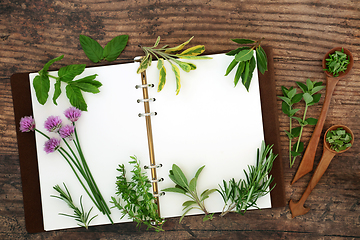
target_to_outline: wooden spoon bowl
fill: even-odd
[[[291,200],[289,201],[289,205],[293,218],[297,216],[306,214],[310,209],[303,206],[306,200],[319,181],[322,176],[325,172],[334,156],[338,154],[346,151],[351,148],[349,147],[344,150],[337,152],[331,149],[329,144],[326,140],[327,133],[340,127],[344,129],[347,132],[351,134],[352,139],[350,143],[353,145],[354,139],[354,135],[352,131],[347,127],[343,125],[334,125],[327,130],[324,136],[323,154],[321,159],[308,185],[300,200],[296,203]]]
[[[347,69],[343,72],[339,72],[339,76],[335,78],[339,78],[339,79],[344,77],[349,73],[353,66],[354,62],[354,61],[353,57],[351,53],[348,49],[341,47],[337,47],[330,50],[330,51],[326,53],[322,61],[322,65],[323,69],[326,69],[326,59],[329,58],[330,54],[336,53],[334,52],[337,51],[342,51],[343,48],[345,54],[349,57],[349,64],[347,65]],[[328,78],[329,77],[335,77],[330,72],[326,71],[324,71]]]

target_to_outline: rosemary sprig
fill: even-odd
[[[180,73],[179,69],[176,64],[185,72],[189,72],[196,69],[196,65],[192,63],[180,61],[179,59],[186,59],[190,60],[199,59],[211,59],[211,57],[202,56],[198,56],[205,51],[205,45],[198,45],[187,49],[178,54],[178,52],[182,50],[193,38],[193,37],[181,44],[175,47],[170,48],[166,45],[160,48],[157,48],[160,42],[160,35],[155,42],[154,46],[150,47],[146,47],[139,45],[146,55],[141,59],[140,67],[137,69],[137,73],[140,73],[144,71],[150,66],[152,62],[153,56],[157,58],[158,62],[157,67],[159,71],[159,76],[158,93],[162,90],[165,84],[166,80],[166,70],[164,64],[164,60],[168,61],[171,65],[171,66],[176,78],[176,94],[180,94],[179,93],[181,87],[180,78]]]
[[[197,171],[194,178],[193,177],[189,183],[186,177],[180,168],[175,164],[173,164],[172,168],[169,175],[170,179],[176,184],[175,187],[167,188],[161,191],[180,193],[188,196],[191,200],[184,202],[182,206],[184,207],[183,210],[184,212],[180,218],[179,223],[181,222],[184,217],[190,210],[194,209],[198,209],[204,212],[205,214],[203,221],[209,220],[213,220],[213,215],[208,212],[205,207],[204,202],[209,196],[212,193],[216,191],[216,189],[207,189],[202,192],[200,196],[198,196],[197,189],[197,181],[199,176],[201,172],[205,166],[200,167]]]
[[[273,180],[273,177],[268,175],[272,168],[275,158],[278,156],[272,153],[272,146],[266,146],[265,148],[265,143],[263,141],[260,151],[257,148],[257,161],[256,166],[248,166],[248,172],[244,171],[246,178],[245,180],[240,179],[237,183],[233,177],[228,183],[223,179],[223,186],[219,185],[220,189],[221,190],[217,189],[224,201],[224,206],[222,212],[220,216],[224,216],[228,213],[235,210],[237,213],[244,214],[248,208],[253,207],[257,207],[256,201],[261,197],[269,193],[276,186],[274,185],[270,190],[270,185]]]
[[[80,209],[76,207],[68,190],[65,184],[65,183],[62,184],[64,185],[66,192],[62,190],[60,186],[56,184],[53,188],[61,195],[59,196],[55,195],[51,195],[51,197],[53,197],[57,198],[66,202],[69,207],[74,210],[74,214],[72,215],[63,213],[59,213],[59,215],[70,217],[75,219],[80,227],[85,227],[87,230],[90,223],[97,215],[94,216],[89,219],[91,211],[92,211],[93,207],[92,206],[88,212],[84,211],[83,205],[82,202],[82,196],[80,196]]]
[[[157,210],[158,208],[155,202],[155,197],[152,195],[151,190],[152,185],[147,176],[141,171],[140,162],[134,155],[129,158],[133,159],[128,163],[135,165],[131,172],[132,174],[131,181],[126,180],[126,171],[124,165],[119,165],[118,172],[119,170],[120,174],[117,178],[116,185],[117,190],[116,194],[121,198],[119,199],[112,197],[111,203],[113,203],[115,207],[119,209],[123,215],[122,215],[121,219],[127,215],[136,222],[139,227],[143,224],[147,225],[147,229],[152,228],[158,232],[163,231],[162,226],[165,221],[159,217]]]

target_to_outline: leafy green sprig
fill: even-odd
[[[166,80],[166,70],[164,64],[165,60],[169,62],[175,75],[176,81],[176,96],[179,92],[181,87],[180,76],[180,71],[176,64],[185,72],[189,72],[196,69],[196,65],[192,63],[180,61],[179,59],[186,59],[190,60],[199,59],[211,59],[211,57],[202,56],[198,56],[205,51],[205,45],[198,45],[187,49],[178,54],[178,52],[182,50],[193,38],[193,37],[181,44],[175,47],[170,48],[166,45],[160,48],[157,48],[160,42],[160,35],[155,42],[154,46],[150,47],[146,47],[139,45],[146,55],[141,59],[139,68],[137,69],[137,73],[140,73],[144,71],[150,66],[152,62],[153,56],[157,58],[158,62],[157,67],[159,71],[159,76],[158,93],[162,90],[165,84]]]
[[[304,148],[304,144],[301,140],[303,130],[305,126],[310,125],[317,125],[317,119],[313,118],[305,118],[309,107],[319,102],[321,95],[320,93],[316,94],[326,86],[322,86],[322,82],[311,81],[310,79],[306,79],[306,84],[299,82],[295,82],[302,91],[302,93],[297,94],[296,89],[292,87],[288,89],[282,85],[283,96],[278,96],[282,101],[282,110],[290,119],[289,127],[289,131],[285,131],[289,139],[289,152],[290,168],[294,165],[296,158],[303,152]],[[292,108],[294,104],[300,102],[303,98],[305,105],[302,119],[294,115],[301,109],[294,109]],[[292,128],[292,119],[296,120],[300,126]],[[297,142],[292,146],[292,142],[291,142],[293,138],[298,138]]]
[[[230,39],[239,44],[247,45],[252,44],[251,46],[243,46],[229,52],[225,54],[229,56],[234,56],[234,58],[227,68],[225,75],[226,76],[238,65],[234,79],[234,85],[237,85],[241,77],[243,86],[249,91],[249,89],[254,70],[256,65],[261,73],[264,74],[268,70],[267,65],[267,58],[266,54],[264,50],[260,45],[263,39],[256,41],[248,39]],[[254,52],[256,53],[256,59],[255,61]]]
[[[95,94],[100,92],[99,89],[102,85],[99,81],[95,80],[97,74],[87,76],[77,80],[73,80],[85,70],[86,64],[78,64],[70,65],[60,68],[58,72],[58,76],[51,75],[48,71],[49,67],[55,62],[63,59],[64,55],[62,55],[49,61],[44,66],[35,77],[33,81],[33,86],[35,90],[37,99],[39,103],[43,105],[46,103],[49,96],[50,84],[50,78],[55,79],[54,89],[55,88],[54,94],[52,99],[54,104],[57,105],[57,98],[62,94],[61,87],[62,82],[66,83],[66,95],[69,100],[71,105],[83,111],[87,111],[87,105],[83,96],[81,92],[87,92]]]
[[[342,128],[340,127],[336,129],[329,131],[326,136],[326,143],[327,141],[330,145],[330,148],[335,151],[338,152],[347,149],[347,148],[352,146],[352,144],[350,143],[352,139],[351,134],[347,132]]]
[[[257,159],[256,166],[248,165],[248,172],[244,171],[246,178],[245,180],[240,179],[237,183],[233,177],[228,183],[223,179],[223,186],[219,185],[220,189],[216,189],[222,197],[224,202],[224,206],[222,212],[220,216],[224,216],[228,213],[232,211],[236,211],[238,213],[243,215],[250,207],[257,207],[256,201],[261,197],[269,193],[275,186],[275,185],[270,189],[270,185],[273,180],[273,177],[269,174],[272,168],[274,160],[277,156],[272,151],[272,146],[265,146],[265,143],[263,141],[260,151],[257,148]]]
[[[76,207],[73,201],[69,191],[64,182],[63,184],[65,188],[65,191],[61,189],[60,185],[55,185],[53,188],[60,194],[59,196],[55,195],[51,195],[51,197],[54,197],[64,201],[70,208],[74,210],[74,214],[73,215],[61,213],[58,214],[60,215],[73,218],[77,221],[79,226],[88,229],[90,223],[94,218],[98,216],[98,215],[93,216],[89,219],[91,211],[92,211],[93,207],[92,206],[88,212],[84,210],[82,202],[82,195],[80,198],[80,209]]]
[[[105,59],[106,60],[110,62],[116,60],[126,46],[128,41],[128,35],[120,35],[114,38],[110,41],[108,42],[104,48],[95,40],[90,37],[84,35],[80,35],[79,40],[83,50],[88,58],[93,62],[96,63],[100,62]]]
[[[124,165],[119,165],[118,172],[119,170],[120,174],[117,178],[116,185],[117,190],[116,194],[120,197],[119,201],[116,197],[111,197],[112,199],[111,203],[113,203],[115,207],[119,209],[123,215],[122,215],[121,219],[127,215],[136,222],[139,227],[143,224],[147,225],[147,229],[152,228],[156,231],[163,231],[162,226],[165,221],[158,216],[158,207],[155,202],[155,198],[151,192],[151,183],[146,175],[141,171],[140,162],[135,156],[131,156],[132,160],[128,163],[135,165],[131,172],[132,174],[131,181],[128,181],[126,177],[126,171]]]
[[[194,178],[193,178],[188,182],[187,178],[179,167],[175,164],[173,164],[172,168],[169,175],[170,179],[176,184],[175,187],[166,188],[161,191],[167,192],[171,192],[184,194],[192,200],[186,201],[182,204],[183,208],[183,213],[179,221],[179,224],[186,214],[193,209],[198,209],[204,212],[205,214],[203,221],[212,220],[214,213],[210,214],[206,209],[204,202],[209,196],[212,193],[216,191],[216,189],[207,189],[202,192],[199,197],[197,190],[197,181],[199,176],[201,172],[205,166],[200,167],[197,171]]]
[[[326,61],[326,67],[328,68],[324,69],[324,71],[328,71],[330,73],[335,77],[338,77],[340,72],[345,72],[347,68],[347,66],[350,62],[350,56],[346,56],[348,55],[344,53],[344,49],[342,47],[342,51],[335,51],[333,54],[329,54],[329,58],[325,59]]]

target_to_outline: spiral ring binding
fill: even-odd
[[[157,100],[154,98],[150,98],[148,99],[139,99],[138,98],[137,103],[144,102],[153,102]]]
[[[151,112],[149,113],[139,113],[138,116],[140,117],[153,116],[151,115],[156,116],[157,114],[157,112]]]
[[[153,194],[154,197],[159,197],[165,195],[165,192],[161,192],[160,194]]]
[[[161,179],[156,179],[150,180],[151,183],[156,182],[160,182],[164,181],[164,178],[159,178]]]
[[[149,166],[145,165],[144,168],[145,169],[159,168],[162,167],[162,164],[157,164],[159,165],[151,165]]]
[[[136,90],[137,89],[142,88],[149,87],[153,88],[154,86],[154,84],[145,84],[143,85],[135,85]]]

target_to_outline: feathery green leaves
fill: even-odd
[[[147,229],[152,228],[156,231],[163,231],[162,226],[165,221],[158,216],[158,208],[155,202],[155,198],[151,192],[152,185],[146,174],[142,172],[140,165],[140,161],[134,156],[129,157],[132,159],[129,163],[135,166],[134,167],[131,172],[132,176],[130,181],[127,180],[126,175],[126,171],[124,165],[119,165],[118,172],[119,170],[120,174],[117,178],[116,185],[117,190],[116,195],[121,198],[111,197],[113,205],[120,210],[122,214],[122,218],[127,215],[136,222],[139,227],[143,224],[147,225]]]
[[[261,197],[269,193],[275,186],[275,185],[270,189],[270,185],[274,178],[268,173],[272,170],[273,163],[277,155],[273,154],[272,150],[272,146],[265,146],[264,141],[261,146],[260,151],[257,148],[257,162],[255,166],[248,165],[248,171],[244,171],[246,178],[237,181],[233,178],[228,181],[227,183],[224,179],[222,185],[223,186],[219,185],[220,189],[217,189],[218,193],[222,196],[224,202],[224,206],[222,212],[220,216],[224,216],[228,213],[232,211],[236,211],[238,213],[243,214],[251,207],[257,207],[256,201]]]
[[[68,190],[64,182],[63,184],[65,188],[65,192],[59,185],[55,185],[53,188],[60,194],[59,196],[55,195],[51,195],[51,197],[54,197],[64,201],[70,208],[74,210],[74,214],[73,215],[61,213],[58,214],[60,215],[70,217],[75,219],[80,227],[85,227],[87,230],[90,223],[97,215],[94,216],[89,219],[91,211],[92,211],[93,207],[92,206],[88,212],[84,211],[83,205],[82,202],[82,195],[80,198],[80,208],[76,207]]]

